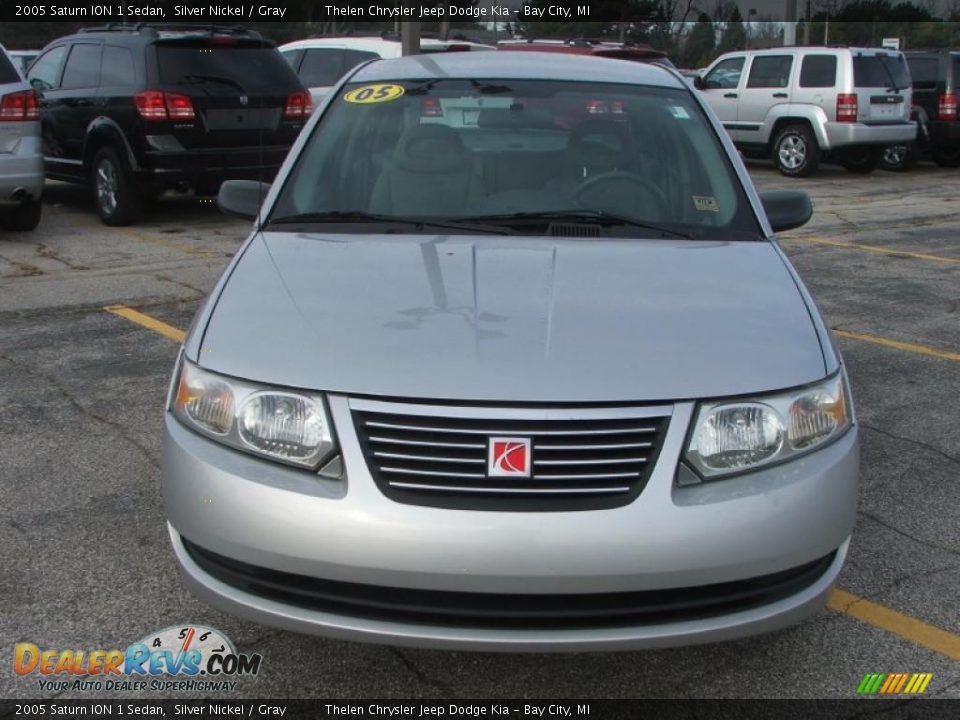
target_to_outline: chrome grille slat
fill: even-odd
[[[449,428],[434,426],[417,426],[365,421],[365,426],[387,429],[416,432],[434,432],[448,434],[461,434],[495,436],[521,435],[526,436],[582,436],[650,433],[656,432],[656,427],[647,426],[635,428],[630,428],[595,430],[590,429],[578,430],[546,431],[513,428],[495,429],[487,428],[483,429]]]
[[[560,408],[540,407],[462,407],[351,399],[350,404],[358,440],[375,482],[386,496],[398,502],[466,509],[527,511],[532,510],[583,510],[626,505],[640,494],[655,464],[674,408],[668,406]],[[492,438],[529,439],[530,453],[527,458],[530,475],[491,475],[490,442]]]
[[[390,481],[390,486],[409,489],[448,492],[506,493],[539,495],[544,494],[569,494],[573,493],[581,494],[616,493],[630,491],[630,486],[614,487],[587,488],[537,489],[512,488],[504,487],[469,487],[434,485],[427,485],[394,481]]]
[[[399,468],[388,466],[381,466],[380,472],[441,477],[479,478],[484,478],[487,476],[482,473],[442,472],[438,471],[418,470]]]
[[[558,465],[562,466],[567,465],[579,466],[584,465],[611,464],[634,463],[645,462],[647,457],[633,457],[631,458],[595,459],[587,460],[535,460],[533,465]]]
[[[550,445],[538,444],[536,448],[540,451],[563,451],[586,450],[610,450],[646,448],[652,447],[652,442],[639,442],[637,443],[600,444],[594,445]]]
[[[437,442],[414,440],[408,440],[393,438],[376,436],[369,437],[370,442],[382,442],[386,443],[417,446],[438,447],[465,449],[486,449],[486,444],[468,443],[457,443]]]
[[[481,458],[459,458],[413,455],[398,453],[375,451],[374,456],[393,459],[431,462],[450,463],[473,464],[484,464],[485,460]]]

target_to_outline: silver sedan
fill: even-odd
[[[171,542],[189,588],[212,604],[259,622],[307,633],[391,644],[491,650],[603,650],[698,643],[745,636],[795,623],[820,609],[843,564],[854,522],[859,458],[857,427],[842,358],[803,284],[777,244],[774,232],[804,224],[812,214],[808,197],[795,191],[758,195],[718,121],[674,70],[613,60],[551,54],[467,53],[376,61],[354,71],[333,90],[302,134],[272,186],[240,181],[225,183],[218,200],[225,211],[255,219],[254,229],[193,323],[174,371],[165,414],[163,484]]]

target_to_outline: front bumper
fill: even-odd
[[[264,461],[217,445],[189,431],[167,414],[163,458],[163,487],[174,550],[190,589],[210,603],[259,622],[308,633],[390,644],[490,650],[607,650],[700,643],[750,635],[797,622],[820,609],[843,564],[854,520],[858,467],[857,428],[824,449],[787,464],[724,481],[678,488],[673,479],[694,404],[677,403],[657,465],[641,495],[628,506],[603,510],[571,512],[519,512],[452,510],[396,503],[386,498],[371,479],[352,425],[348,398],[331,396],[330,407],[345,461],[348,481],[336,481]],[[467,625],[453,621],[413,622],[388,614],[339,612],[249,591],[249,587],[225,581],[188,550],[184,541],[204,551],[271,571],[385,589],[471,594],[515,595],[576,595],[690,589],[766,576],[829,557],[812,580],[786,596],[747,607],[725,606],[723,611],[622,623],[573,623],[568,626]]]
[[[856,145],[885,145],[913,141],[916,137],[917,125],[913,121],[892,124],[876,125],[869,125],[861,123],[849,123],[827,122],[825,126],[826,134],[830,149],[836,149],[847,146]]]

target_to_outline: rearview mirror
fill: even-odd
[[[271,184],[249,180],[227,180],[221,184],[217,198],[217,205],[222,212],[228,215],[252,220],[256,218],[263,200],[271,188]]]
[[[779,232],[800,227],[807,223],[812,215],[813,209],[811,201],[807,193],[800,191],[770,191],[760,193],[761,201],[771,227],[775,232]]]

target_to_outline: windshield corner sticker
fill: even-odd
[[[719,212],[719,207],[715,198],[711,196],[692,196],[696,210],[703,212]]]
[[[373,84],[354,89],[344,95],[344,100],[351,103],[360,104],[371,104],[375,103],[388,102],[396,99],[403,95],[405,91],[402,86],[393,84]]]

